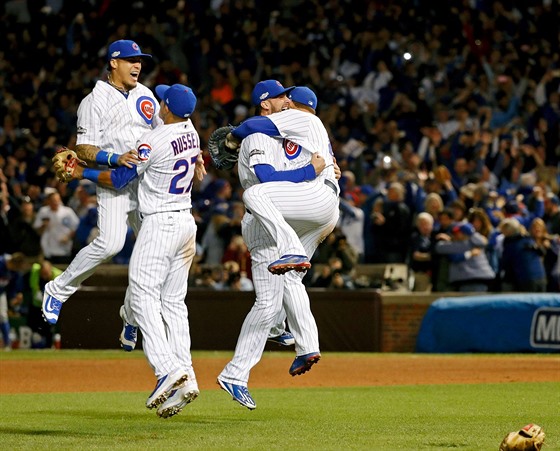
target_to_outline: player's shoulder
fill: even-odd
[[[155,97],[151,89],[141,83],[138,82],[135,88],[134,89],[135,94],[144,96],[148,96],[155,99]]]

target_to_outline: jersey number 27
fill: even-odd
[[[195,174],[190,174],[190,182],[187,178],[188,184],[186,188],[179,186],[183,179],[189,175],[189,169],[192,165],[196,164],[197,159],[197,155],[191,157],[190,163],[184,159],[177,160],[173,168],[174,172],[179,172],[172,178],[169,189],[169,193],[174,194],[185,194],[189,193],[192,187],[193,183],[193,175]]]

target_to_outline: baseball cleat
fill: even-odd
[[[45,292],[43,295],[42,306],[42,315],[46,322],[50,324],[56,324],[59,318],[60,313],[62,306],[62,302],[53,296],[49,295]]]
[[[289,332],[285,331],[284,333],[278,336],[268,338],[267,341],[283,346],[291,346],[295,344],[295,339],[293,335]]]
[[[185,406],[195,400],[200,394],[196,380],[197,379],[189,379],[183,387],[172,391],[170,395],[166,401],[157,408],[157,416],[161,418],[169,418],[181,412]]]
[[[120,316],[123,322],[123,328],[120,335],[119,339],[121,344],[122,349],[127,352],[131,352],[135,347],[137,340],[137,334],[138,328],[127,322],[124,316],[124,305],[120,307]]]
[[[311,353],[296,357],[289,370],[289,373],[293,376],[300,375],[310,370],[312,366],[320,360],[321,356],[318,352]]]
[[[182,387],[189,377],[184,370],[178,370],[158,379],[156,386],[146,401],[146,407],[150,409],[157,407],[168,399],[171,394],[174,390]]]
[[[311,264],[307,256],[297,255],[284,255],[279,259],[275,261],[268,266],[268,270],[272,273],[277,275],[281,275],[289,271],[294,270],[298,272],[304,272],[311,268]]]
[[[221,388],[227,392],[232,396],[233,400],[239,403],[250,410],[254,410],[256,408],[256,404],[248,391],[247,387],[235,384],[229,383],[223,381],[218,378],[217,381]]]

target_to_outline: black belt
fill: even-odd
[[[326,185],[334,191],[335,195],[339,196],[338,195],[338,190],[335,184],[331,181],[325,178],[324,183]]]

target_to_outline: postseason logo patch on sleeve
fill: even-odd
[[[258,149],[252,149],[249,154],[249,158],[254,157],[259,155],[263,155],[265,154],[264,150]]]
[[[85,127],[79,126],[77,128],[77,134],[83,134],[87,133],[87,129],[83,128]]]

